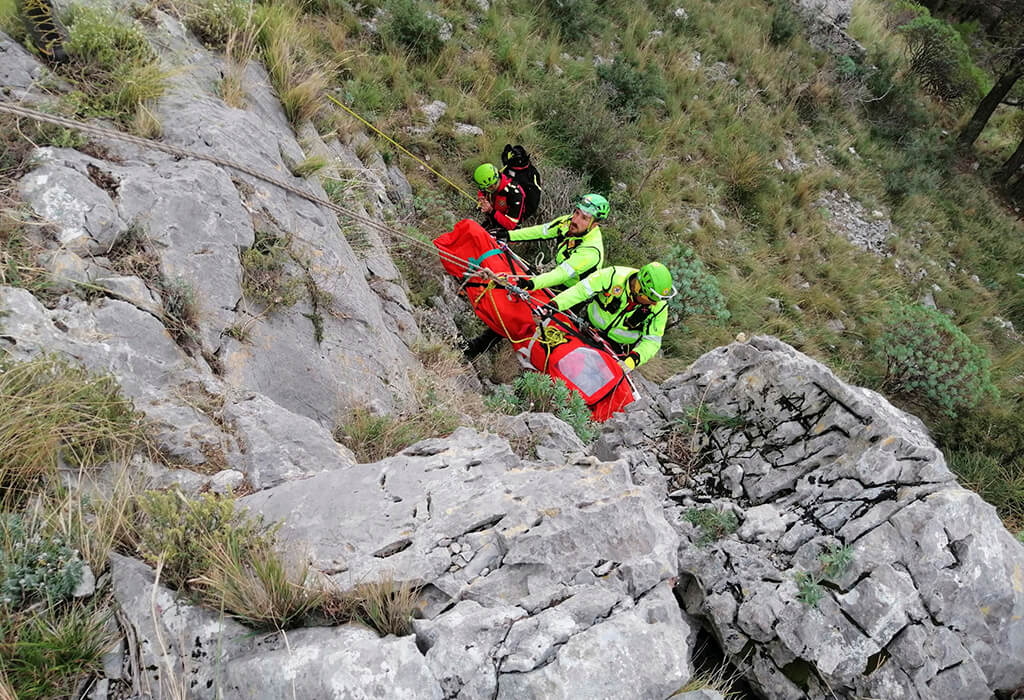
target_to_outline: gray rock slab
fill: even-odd
[[[461,428],[449,438],[422,441],[395,457],[370,465],[356,465],[272,488],[243,499],[243,503],[271,520],[285,520],[280,536],[305,544],[319,569],[336,572],[335,579],[343,584],[387,575],[430,583],[450,596],[468,598],[487,605],[513,605],[543,586],[593,583],[636,596],[675,574],[676,536],[665,521],[659,503],[650,492],[633,484],[623,464],[611,463],[543,467],[519,461],[503,439]],[[452,541],[460,545],[457,555],[446,545]]]
[[[288,411],[261,394],[251,394],[245,398],[224,404],[223,418],[232,428],[239,441],[240,453],[232,459],[235,466],[247,476],[251,486],[258,490],[274,486],[284,481],[300,478],[316,473],[355,465],[355,460],[351,451],[336,442],[328,431],[309,418]]]
[[[295,630],[266,641],[251,655],[234,657],[224,668],[223,695],[224,700],[280,700],[284,698],[317,698],[337,700],[368,700],[388,697],[415,700],[439,700],[446,697],[411,636],[379,638],[372,630],[356,625]]]
[[[125,620],[133,627],[141,659],[142,677],[134,680],[155,697],[174,697],[175,688],[183,686],[190,697],[201,699],[218,697],[227,660],[253,646],[252,631],[222,615],[188,603],[172,591],[156,583],[153,570],[137,560],[111,554],[111,571],[113,595]]]
[[[681,613],[667,582],[659,586],[641,599],[635,607],[613,615],[603,622],[569,638],[559,651],[555,660],[539,669],[526,673],[499,673],[497,698],[652,698],[666,698],[684,686],[693,674],[688,660],[692,635],[695,631]]]
[[[527,616],[527,612],[521,608],[508,606],[484,607],[474,601],[461,601],[448,612],[434,620],[414,620],[417,644],[425,652],[427,664],[434,676],[438,680],[446,698],[492,698],[497,690],[497,660],[494,655],[514,622]]]

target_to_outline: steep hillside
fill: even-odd
[[[748,0],[628,3],[575,0],[516,6],[486,2],[258,3],[230,0],[58,6],[68,36],[40,52],[5,0],[0,0],[0,99],[115,131],[85,132],[0,111],[0,698],[624,697],[714,699],[731,690],[766,698],[1009,697],[1024,688],[1024,546],[1018,541],[1024,498],[1024,432],[1021,428],[1022,233],[1009,201],[950,143],[966,102],[934,101],[905,62],[901,19],[873,2],[794,8]],[[428,241],[474,210],[467,175],[508,141],[526,143],[546,181],[540,219],[567,211],[577,194],[601,190],[612,200],[608,261],[622,265],[664,259],[682,289],[663,357],[641,368],[642,399],[603,426],[539,375],[521,376],[505,349],[466,364],[459,339],[480,329]],[[998,116],[979,145],[983,165],[1013,145]]]

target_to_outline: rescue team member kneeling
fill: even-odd
[[[651,359],[660,349],[668,315],[667,300],[676,294],[669,270],[659,262],[651,262],[638,269],[627,267],[607,267],[590,275],[579,283],[555,296],[548,305],[538,310],[540,316],[550,316],[556,308],[563,311],[588,300],[586,318],[602,334],[622,360],[626,369],[631,370]]]
[[[606,219],[609,212],[609,203],[603,196],[596,194],[587,194],[580,199],[572,213],[559,217],[548,223],[507,232],[507,237],[512,241],[534,240],[555,238],[557,245],[555,256],[556,267],[532,278],[523,279],[513,282],[519,287],[528,291],[551,288],[563,288],[576,283],[586,274],[601,267],[604,261],[604,251],[602,234],[598,222]],[[496,237],[503,238],[504,234],[499,232]]]
[[[525,194],[522,187],[507,175],[503,174],[491,163],[486,163],[477,167],[474,173],[474,180],[480,188],[477,195],[478,205],[484,216],[483,226],[490,231],[512,230],[520,223],[525,207]]]

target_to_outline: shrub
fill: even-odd
[[[53,473],[60,458],[76,468],[87,469],[109,460],[124,460],[144,433],[130,401],[121,396],[117,382],[110,377],[91,375],[85,370],[51,358],[42,358],[21,363],[0,360],[0,504],[15,505],[25,497],[27,491],[39,478]]]
[[[301,297],[304,282],[301,278],[288,272],[286,267],[291,260],[289,252],[290,239],[275,236],[268,232],[257,231],[253,245],[241,252],[240,259],[243,270],[242,288],[246,295],[255,301],[269,306],[276,305],[286,307],[295,304]]]
[[[543,0],[543,5],[559,28],[561,34],[566,40],[571,41],[578,37],[600,33],[605,24],[599,7],[595,0]]]
[[[623,131],[621,119],[607,107],[607,96],[593,85],[570,85],[566,80],[552,79],[533,92],[533,112],[538,129],[548,138],[550,146],[545,150],[551,159],[582,174],[589,179],[593,187],[599,191],[607,191],[614,181],[622,178],[628,168],[627,155],[630,145]]]
[[[0,616],[0,681],[4,672],[15,697],[21,700],[47,700],[78,697],[76,692],[85,678],[101,669],[103,656],[109,649],[114,640],[108,626],[109,610],[94,604],[73,603],[65,606],[50,606],[27,613]]]
[[[201,1],[186,3],[182,19],[184,23],[203,44],[210,48],[221,49],[226,47],[230,38],[241,28],[246,26],[251,21],[249,4],[240,0],[199,0]]]
[[[255,551],[269,543],[273,531],[264,526],[260,518],[248,515],[245,511],[236,512],[234,502],[208,493],[195,500],[188,499],[178,491],[149,491],[140,496],[139,505],[143,515],[138,530],[138,550],[146,561],[155,566],[163,559],[162,576],[165,584],[173,588],[183,588],[192,579],[209,573],[214,564],[214,554],[218,548],[232,542],[243,543]]]
[[[714,507],[698,508],[694,507],[687,510],[681,517],[698,529],[699,536],[696,542],[697,546],[703,546],[720,539],[736,531],[739,526],[738,518],[733,511],[721,511]]]
[[[692,249],[681,245],[677,245],[672,247],[664,258],[666,266],[670,270],[674,283],[679,293],[669,301],[669,310],[676,319],[682,319],[689,316],[705,316],[719,323],[727,322],[731,316],[715,276],[708,271]]]
[[[78,5],[72,7],[67,22],[70,37],[65,47],[71,60],[60,67],[60,73],[73,82],[80,89],[67,100],[74,111],[87,116],[97,115],[113,117],[124,125],[129,125],[139,105],[162,95],[166,87],[167,73],[161,69],[155,55],[143,34],[136,26],[110,10]]]
[[[382,31],[383,36],[403,47],[413,56],[421,60],[431,59],[437,56],[443,47],[443,42],[440,37],[440,23],[429,15],[417,0],[395,0],[389,4],[390,15]]]
[[[644,106],[659,100],[663,101],[665,96],[665,85],[659,68],[656,63],[647,63],[641,71],[635,62],[616,57],[613,63],[601,65],[597,68],[598,77],[612,88],[613,94],[608,104],[616,111],[631,120],[635,120]]]
[[[780,46],[788,44],[791,39],[801,31],[801,20],[788,0],[779,0],[776,2],[769,33],[769,39],[771,43]]]
[[[83,564],[76,551],[67,546],[60,537],[45,535],[18,514],[8,514],[0,517],[0,609],[16,610],[31,602],[41,600],[56,604],[69,598],[83,576]]]
[[[980,97],[982,86],[978,84],[975,68],[967,47],[959,33],[945,21],[925,15],[915,18],[898,29],[907,42],[911,71],[919,77],[924,88],[940,99],[953,100],[962,98],[969,99]]]
[[[335,439],[349,447],[363,463],[374,462],[392,455],[423,439],[448,435],[458,427],[458,416],[442,408],[428,408],[406,416],[376,415],[368,409],[360,407],[354,410],[334,431]]]
[[[516,378],[511,387],[502,386],[485,401],[490,410],[511,414],[527,411],[552,413],[569,425],[583,442],[589,442],[597,436],[597,429],[592,420],[592,414],[581,396],[576,391],[571,391],[563,381],[538,372],[527,372]]]
[[[895,305],[885,321],[885,330],[874,344],[876,353],[885,359],[886,371],[883,388],[952,417],[974,406],[985,397],[997,397],[999,393],[991,381],[988,356],[974,343],[941,312],[917,305]]]

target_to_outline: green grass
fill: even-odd
[[[696,543],[700,546],[705,546],[735,532],[739,526],[738,517],[731,511],[722,511],[712,507],[698,508],[694,507],[687,510],[681,517],[696,527],[699,534]]]
[[[106,623],[112,612],[102,604],[74,602],[63,606],[51,605],[30,612],[13,615],[0,615],[0,667],[16,697],[22,700],[47,700],[60,697],[73,697],[78,684],[91,674],[100,670],[102,657],[114,642]]]
[[[43,482],[54,479],[59,460],[85,470],[97,467],[107,460],[123,461],[144,437],[139,419],[130,401],[121,396],[118,385],[112,378],[93,375],[62,360],[41,358],[24,362],[0,361],[0,504],[18,505]]]

